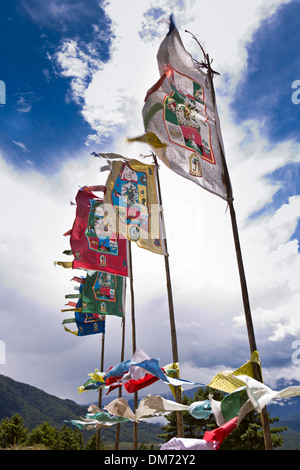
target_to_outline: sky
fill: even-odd
[[[0,97],[0,170],[1,177],[0,288],[2,302],[0,308],[0,374],[34,386],[54,395],[84,404],[96,401],[93,392],[78,394],[77,389],[100,364],[101,336],[76,337],[63,330],[65,295],[73,292],[73,272],[54,265],[54,261],[68,259],[61,253],[69,248],[69,240],[62,235],[72,227],[75,214],[74,202],[78,189],[85,185],[105,184],[108,173],[100,172],[101,160],[91,156],[91,152],[116,152],[131,159],[149,154],[148,145],[140,143],[128,144],[125,139],[143,134],[142,110],[146,91],[160,78],[155,55],[168,30],[168,17],[172,14],[186,48],[197,60],[203,59],[198,44],[186,30],[195,35],[213,61],[213,68],[219,72],[214,81],[227,163],[231,179],[257,347],[262,363],[264,381],[273,388],[282,377],[286,381],[299,380],[300,300],[300,221],[300,162],[299,105],[300,69],[298,58],[300,2],[275,0],[223,1],[168,0],[164,2],[141,0],[115,1],[77,0],[13,0],[1,3],[0,13],[0,78],[5,84],[5,101]],[[225,201],[173,173],[161,163],[159,170],[167,236],[181,378],[206,384],[220,371],[238,367],[251,358],[229,213]],[[158,358],[162,367],[172,360],[164,258],[133,245],[133,268],[137,346],[150,357]],[[104,370],[120,362],[121,344],[121,325],[119,317],[109,317],[106,322]],[[132,358],[130,294],[128,289],[126,299],[126,328],[125,359]],[[168,393],[166,384],[158,383],[148,388],[145,393]]]

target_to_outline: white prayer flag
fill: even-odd
[[[157,155],[171,170],[213,193],[227,200],[222,154],[224,154],[217,110],[215,105],[212,87],[208,75],[196,65],[192,57],[185,49],[177,29],[171,19],[170,31],[162,42],[157,55],[158,66],[161,77],[155,85],[148,91],[143,110],[143,114],[146,136],[156,136],[157,144],[151,137],[148,141]]]

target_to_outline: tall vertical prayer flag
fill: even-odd
[[[212,86],[207,74],[196,65],[192,57],[185,49],[178,31],[171,18],[170,30],[160,46],[157,56],[158,66],[161,77],[155,85],[148,91],[143,110],[143,116],[146,136],[149,136],[148,142],[154,149],[156,154],[170,169],[220,197],[227,199],[222,158],[222,139],[220,130],[218,114],[214,101]]]
[[[80,268],[94,270],[98,270],[122,276],[129,276],[127,253],[127,240],[114,231],[110,224],[109,218],[106,217],[103,200],[96,196],[91,192],[83,188],[78,191],[76,198],[76,217],[70,235],[70,242],[72,251],[74,258],[72,265],[73,269]]]
[[[113,161],[111,165],[111,170],[106,183],[106,192],[104,197],[105,207],[110,207],[113,209],[112,218],[115,218],[119,233],[129,240],[136,242],[138,246],[159,254],[165,254],[165,246],[161,223],[160,210],[158,202],[156,179],[156,169],[155,165],[148,165],[136,160],[132,159],[128,161]]]
[[[81,300],[81,312],[86,313],[96,312],[102,315],[113,315],[122,317],[124,316],[125,298],[125,281],[123,277],[108,273],[97,271],[91,274],[88,272],[84,284],[82,285]]]
[[[105,333],[105,316],[103,315],[88,313],[79,312],[76,311],[74,317],[69,319],[64,320],[62,323],[64,326],[64,330],[77,336],[85,336],[100,333]],[[76,323],[77,331],[71,330],[64,325],[72,323]]]

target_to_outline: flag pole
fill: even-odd
[[[159,209],[163,230],[163,234],[165,246],[165,252],[164,256],[166,279],[168,299],[169,309],[170,328],[172,349],[173,363],[175,364],[179,362],[178,355],[177,337],[175,321],[173,298],[172,289],[170,270],[169,262],[169,258],[165,228],[164,218],[163,211],[161,190],[159,177],[157,157],[153,152],[152,154],[156,169],[156,176],[158,192],[159,202]],[[177,431],[178,437],[184,437],[183,415],[182,411],[177,411]],[[177,403],[181,403],[181,391],[180,387],[175,387],[175,395]]]
[[[131,312],[132,334],[132,350],[134,355],[136,349],[136,336],[135,313],[135,309],[134,294],[133,281],[132,258],[131,240],[128,243],[129,265],[130,271],[130,282],[131,304]],[[138,449],[138,423],[134,420],[133,427],[133,449],[136,450]],[[134,414],[138,406],[138,392],[134,392]]]
[[[123,362],[124,360],[124,355],[125,335],[125,317],[123,317],[122,320],[122,333],[121,352],[121,356],[120,361]],[[120,429],[120,423],[117,423],[116,430],[115,450],[119,450]],[[120,385],[118,396],[119,394],[119,399],[122,395],[122,388]]]
[[[101,357],[101,361],[100,370],[103,371],[104,369],[104,351],[105,335],[106,334],[102,333],[102,340]],[[97,431],[96,448],[98,450],[100,450],[100,427]],[[99,389],[98,407],[101,409],[102,403],[102,388]]]
[[[227,200],[230,212],[232,227],[234,241],[236,254],[241,287],[244,310],[250,348],[251,354],[257,350],[256,342],[252,318],[248,291],[241,248],[235,210],[233,203],[233,196],[231,183],[224,153],[221,143],[219,134],[218,136],[219,144],[224,171],[225,182],[227,191]],[[261,412],[261,418],[265,447],[266,450],[273,450],[273,446],[272,441],[268,415],[266,407],[265,406]],[[206,60],[209,80],[210,81],[213,103],[216,110],[216,100],[213,82],[211,64],[209,55],[204,52],[202,46],[201,48]],[[252,365],[255,379],[263,383],[260,367],[257,363],[253,362]]]

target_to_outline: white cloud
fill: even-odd
[[[20,97],[17,102],[17,108],[18,112],[22,113],[26,113],[30,112],[32,107],[31,103],[29,103],[25,100],[24,96],[20,96]]]
[[[72,98],[77,104],[81,103],[84,98],[85,92],[92,75],[96,71],[101,67],[101,62],[88,53],[83,51],[76,40],[72,39],[68,39],[63,43],[55,54],[54,59],[60,68],[60,72],[62,76],[71,79],[70,85]]]
[[[26,152],[30,152],[29,151],[25,144],[22,142],[17,141],[13,140],[13,143],[22,150],[22,151],[28,153]]]
[[[279,4],[286,3],[278,0],[247,2],[242,4],[237,0],[232,0],[225,3],[215,0],[205,6],[205,21],[199,21],[199,14],[195,2],[191,0],[180,2],[169,0],[162,5],[159,1],[143,1],[133,0],[125,5],[121,0],[117,0],[113,2],[107,1],[103,6],[108,17],[112,19],[111,34],[110,60],[105,64],[88,52],[88,45],[79,44],[74,40],[66,40],[55,57],[62,68],[62,75],[71,78],[71,90],[73,99],[77,102],[82,100],[82,115],[96,133],[100,144],[109,138],[115,138],[118,133],[124,134],[125,128],[128,135],[136,135],[144,130],[141,115],[141,109],[146,92],[158,78],[156,55],[159,44],[166,33],[170,14],[174,14],[176,24],[181,33],[183,41],[188,50],[195,58],[202,59],[202,54],[197,44],[185,30],[192,32],[202,44],[211,57],[215,59],[214,64],[218,71],[230,73],[230,82],[226,84],[233,91],[243,69],[246,58],[245,44],[262,19],[273,14]],[[224,31],[224,18],[226,18],[226,31]],[[87,140],[93,139],[93,133]],[[95,35],[99,34],[95,28]]]

